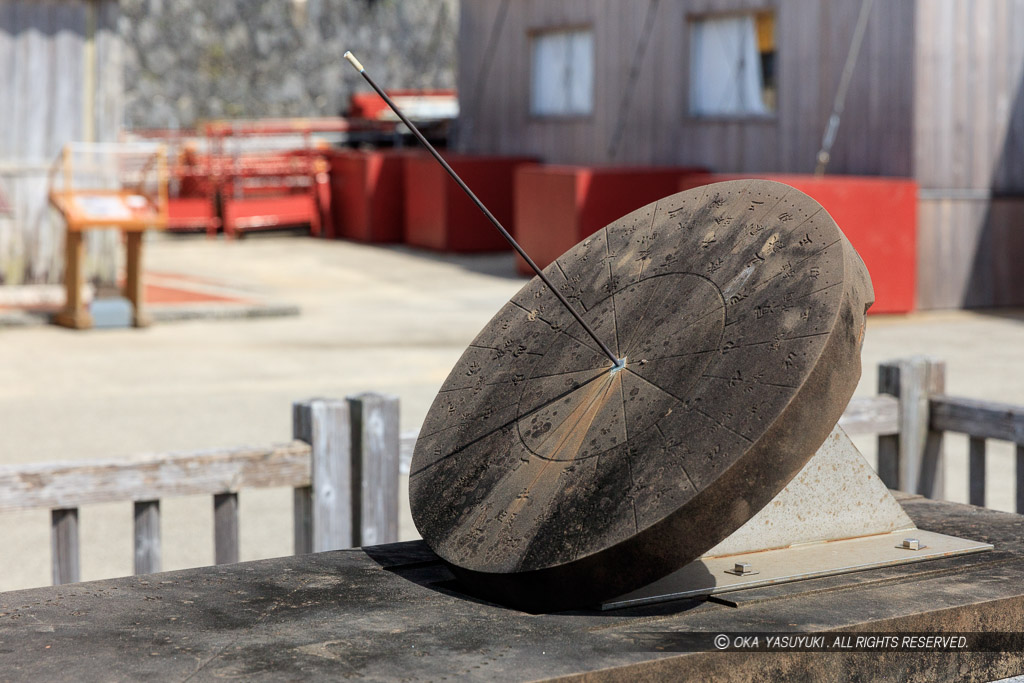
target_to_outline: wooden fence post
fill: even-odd
[[[348,403],[340,400],[314,399],[293,404],[293,437],[310,444],[312,454],[311,487],[296,488],[294,493],[295,535],[295,550],[297,554],[352,547],[352,516],[351,429]]]
[[[160,504],[158,500],[150,501],[135,501],[134,506],[134,575],[159,572],[161,568]]]
[[[1024,515],[1024,444],[1016,444],[1015,454],[1016,456],[1016,468],[1015,472],[1016,486],[1016,494],[1015,509],[1016,513]]]
[[[986,479],[986,439],[981,437],[969,436],[968,478],[969,504],[981,507],[985,507]]]
[[[215,565],[237,563],[239,559],[238,504],[238,493],[223,493],[214,495],[214,547]]]
[[[374,393],[363,393],[347,398],[351,411],[352,445],[352,475],[353,545],[366,546],[396,542],[398,538],[398,487],[400,460],[399,397]]]
[[[944,489],[942,458],[942,432],[931,429],[929,423],[930,408],[929,399],[931,395],[945,393],[945,362],[927,357],[916,356],[911,358],[887,362],[879,365],[878,391],[897,397],[900,403],[900,433],[893,436],[880,436],[878,440],[878,474],[888,487],[919,494],[932,498],[942,498]]]
[[[78,508],[67,508],[51,510],[51,546],[52,580],[54,585],[78,582],[80,574],[79,568]]]

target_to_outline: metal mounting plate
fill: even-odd
[[[917,562],[991,550],[991,544],[963,539],[938,533],[915,529],[852,539],[804,544],[785,548],[727,556],[707,557],[694,561],[676,572],[637,590],[600,604],[600,609],[607,610],[651,604],[684,598],[704,596],[793,581]],[[740,562],[748,563],[759,573],[739,576],[729,572]],[[922,547],[916,551],[900,547],[904,538],[918,538]]]

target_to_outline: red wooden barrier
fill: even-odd
[[[327,236],[374,243],[401,242],[403,237],[404,213],[404,182],[403,163],[406,158],[420,152],[400,149],[369,150],[332,150],[329,154],[333,218]]]
[[[756,177],[785,183],[810,196],[820,203],[841,228],[863,259],[872,279],[876,300],[869,313],[905,313],[913,310],[915,301],[916,267],[917,185],[910,179],[851,176],[823,176],[776,174],[741,175],[725,174],[705,174],[685,179],[679,189],[688,189],[705,184],[748,177]]]
[[[600,167],[543,165],[524,167],[517,170],[515,189],[517,239],[539,266],[545,267],[578,242],[615,220],[649,203],[678,191],[680,182],[694,173],[703,173],[704,169],[673,167]],[[520,258],[517,269],[524,274],[532,273]]]
[[[510,248],[500,235],[433,158],[424,154],[405,158],[405,241],[410,245],[439,250],[461,252],[494,251]],[[533,158],[465,155],[442,153],[446,160],[502,224],[514,235],[516,223],[514,193],[514,178],[517,169],[535,162]]]

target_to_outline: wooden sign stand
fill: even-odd
[[[66,303],[64,309],[53,318],[56,324],[76,329],[92,328],[92,318],[83,302],[84,248],[84,235],[87,230],[119,228],[125,235],[126,255],[126,275],[123,293],[133,306],[133,326],[146,327],[150,321],[144,310],[142,280],[143,238],[145,230],[167,228],[167,192],[168,178],[165,149],[156,147],[138,174],[150,173],[155,176],[155,190],[127,184],[117,189],[98,189],[75,186],[73,182],[72,153],[74,145],[66,145],[54,171],[60,166],[64,183],[62,190],[53,189],[53,171],[51,177],[50,201],[66,221],[65,272]]]

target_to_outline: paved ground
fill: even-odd
[[[167,323],[147,329],[74,332],[48,326],[0,330],[0,464],[128,456],[133,454],[281,441],[290,438],[290,405],[293,400],[377,390],[397,394],[403,401],[402,429],[416,429],[453,362],[482,325],[524,282],[515,275],[511,256],[444,257],[403,248],[381,248],[287,236],[257,236],[231,243],[194,238],[163,238],[149,245],[147,266],[154,272],[209,279],[268,300],[297,304],[303,312],[297,317]],[[871,319],[864,351],[865,375],[858,394],[874,393],[877,361],[921,352],[947,360],[949,393],[1024,404],[1024,316],[1016,314],[945,313]],[[49,583],[47,512],[0,514],[0,591]],[[88,507],[81,512],[83,579],[129,574],[131,570],[131,507],[125,504]],[[291,547],[291,493],[285,489],[241,494],[241,551],[243,560],[289,554]],[[169,570],[212,562],[211,503],[206,499],[175,499],[164,502],[164,567]],[[1009,448],[1000,448],[990,466],[993,507],[1010,509]],[[950,439],[949,499],[966,499],[964,442]],[[872,439],[859,440],[867,458],[873,459]],[[410,519],[405,518],[401,537],[415,537]]]

